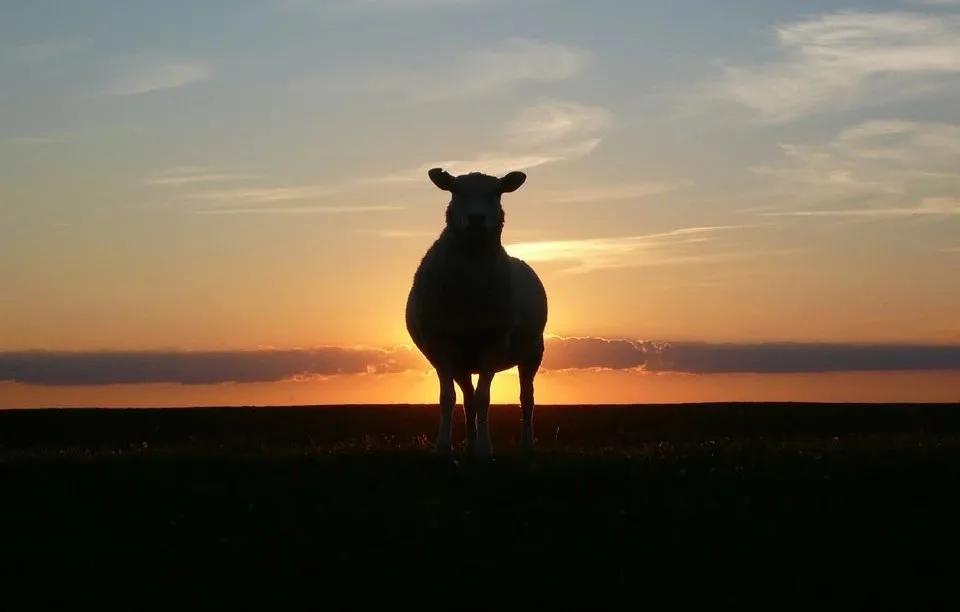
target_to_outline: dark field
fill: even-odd
[[[0,608],[73,606],[94,600],[109,608],[275,608],[280,607],[418,609],[448,608],[505,609],[532,603],[555,609],[765,608],[770,609],[955,609],[958,602],[960,406],[750,404],[600,407],[538,407],[536,427],[540,450],[534,458],[518,455],[519,409],[505,405],[491,411],[496,460],[481,463],[459,455],[437,457],[427,448],[436,428],[436,407],[408,406],[247,409],[12,411],[0,413],[0,540],[3,562]]]

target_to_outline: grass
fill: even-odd
[[[41,411],[0,413],[0,480],[3,484],[2,535],[6,600],[62,606],[90,600],[117,607],[368,607],[504,609],[532,603],[559,608],[741,608],[752,604],[775,609],[949,609],[956,605],[958,486],[960,471],[960,420],[955,406],[887,406],[719,405],[664,407],[546,407],[537,414],[541,451],[532,459],[515,452],[517,410],[498,408],[493,426],[496,460],[479,462],[457,454],[439,458],[425,447],[436,417],[434,407],[350,407],[301,409],[144,411]]]

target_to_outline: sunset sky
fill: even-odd
[[[410,345],[402,312],[415,267],[442,227],[447,198],[426,179],[427,168],[529,174],[523,189],[504,197],[506,250],[532,263],[550,297],[547,352],[537,400],[552,403],[709,401],[713,400],[958,401],[960,392],[960,0],[867,1],[401,0],[7,1],[0,13],[0,407],[436,402],[437,381]],[[494,383],[494,401],[516,403],[516,374],[506,372]]]

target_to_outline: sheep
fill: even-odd
[[[440,189],[452,193],[446,212],[446,226],[423,258],[416,272],[406,305],[406,326],[414,343],[435,369],[439,380],[440,425],[435,448],[441,452],[450,452],[452,432],[452,415],[456,399],[454,381],[461,388],[466,422],[466,451],[481,457],[491,456],[492,450],[488,421],[491,384],[495,373],[517,366],[519,371],[522,415],[522,441],[525,449],[533,450],[534,378],[541,364],[544,347],[543,334],[547,318],[547,297],[541,281],[529,265],[508,255],[500,241],[505,217],[501,204],[501,194],[515,192],[526,180],[525,173],[513,171],[500,178],[476,172],[455,177],[438,167],[428,171],[429,178]],[[472,374],[478,374],[477,388],[473,389]]]

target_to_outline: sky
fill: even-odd
[[[425,176],[436,165],[455,173],[526,171],[525,187],[504,197],[506,249],[538,270],[550,297],[547,350],[536,393],[540,402],[566,403],[807,400],[812,401],[957,401],[960,395],[960,87],[960,2],[953,0],[841,2],[662,0],[213,0],[206,2],[1,0],[0,16],[0,407],[243,405],[436,401],[437,382],[405,333],[403,310],[414,270],[442,227],[447,198]],[[516,374],[508,371],[494,382],[494,401],[516,403]]]

